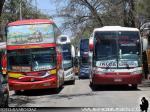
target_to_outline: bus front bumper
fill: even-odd
[[[128,84],[140,84],[142,80],[142,74],[130,75],[104,75],[94,74],[94,77],[92,77],[92,83],[96,85],[118,85],[121,84],[119,85]]]
[[[40,89],[53,88],[57,88],[58,87],[57,82],[57,77],[54,77],[52,78],[40,81],[28,82],[22,82],[18,80],[10,79],[9,80],[9,84],[10,90],[27,90]]]
[[[71,73],[67,75],[65,73],[64,80],[65,81],[70,81],[75,80],[75,74],[73,73]]]

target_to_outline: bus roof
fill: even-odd
[[[95,27],[94,32],[97,31],[135,31],[139,32],[140,31],[136,28],[127,27],[115,26],[105,26],[100,28],[96,28]]]
[[[64,44],[71,43],[71,41],[68,35],[60,35],[57,39],[57,44]]]
[[[14,26],[21,25],[34,24],[42,24],[40,23],[46,24],[50,24],[54,23],[54,21],[50,19],[27,19],[25,20],[20,20],[13,22],[9,23],[8,26]]]
[[[6,49],[6,42],[0,42],[0,49]]]

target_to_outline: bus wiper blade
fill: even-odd
[[[107,65],[106,69],[110,69],[110,67],[111,66]]]
[[[115,58],[115,56],[118,57],[115,55],[106,56],[102,57],[104,55],[98,55],[100,56],[96,56],[98,57],[96,58],[101,60],[111,58]]]
[[[129,64],[126,64],[126,68],[129,69],[130,69]]]

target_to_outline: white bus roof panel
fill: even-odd
[[[105,26],[100,28],[96,28],[95,27],[94,32],[97,31],[135,31],[139,32],[140,31],[136,28],[127,27],[115,26]]]

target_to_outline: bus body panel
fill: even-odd
[[[58,87],[57,84],[57,77],[56,76],[42,81],[28,82],[22,82],[18,80],[10,79],[9,78],[9,82],[10,90],[25,90],[40,89],[53,88],[57,88]],[[34,80],[34,78],[31,78],[31,80]]]
[[[88,54],[91,54],[90,59],[91,66],[92,72],[91,70],[90,80],[91,84],[96,85],[111,85],[115,84],[116,85],[129,84],[136,85],[141,83],[143,76],[143,72],[142,65],[141,60],[142,62],[142,52],[141,39],[138,28],[132,28],[116,26],[105,26],[107,27],[98,28],[94,29],[93,33],[91,36],[89,41],[90,45],[90,53]],[[129,52],[130,48],[132,50]]]
[[[9,83],[10,89],[15,90],[24,90],[37,89],[54,88],[58,88],[63,85],[64,81],[63,70],[62,71],[60,67],[61,63],[60,55],[62,54],[57,49],[56,39],[61,33],[60,31],[52,20],[44,19],[31,19],[27,20],[21,20],[13,22],[8,24],[7,31],[7,39],[8,61],[8,67]]]
[[[73,69],[74,68],[71,68],[67,70],[64,70],[64,81],[71,81],[75,80],[75,76],[74,78],[75,75]]]
[[[126,73],[126,75],[120,75],[122,74],[118,75],[111,75],[111,73],[108,73],[108,75],[94,74],[94,76],[92,78],[92,83],[96,85],[111,85],[116,84],[114,85],[118,84],[116,85],[129,84],[140,84],[142,80],[141,81],[142,77],[142,74],[132,75],[129,74],[131,73]]]
[[[80,65],[79,74],[79,78],[89,78],[90,73],[89,58],[89,39],[81,39],[80,42]]]
[[[70,38],[66,35],[60,35],[57,39],[57,43],[58,45],[61,49],[63,59],[62,63],[62,67],[64,70],[64,81],[75,81],[75,74],[73,68],[73,62],[75,55],[75,51],[74,47],[71,43],[71,42]]]

